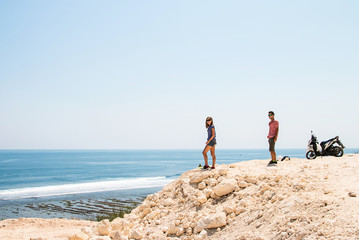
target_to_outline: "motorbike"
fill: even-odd
[[[311,130],[311,138],[308,143],[308,146],[306,154],[306,158],[309,159],[314,159],[318,156],[329,156],[342,157],[344,153],[344,149],[345,147],[341,142],[339,139],[339,135],[326,141],[322,141],[319,145],[317,138],[313,133]]]

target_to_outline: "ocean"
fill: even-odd
[[[184,172],[195,168],[204,163],[202,154],[202,150],[0,150],[0,219],[24,217],[58,218],[73,218],[94,220],[98,216],[117,210],[132,204],[138,204],[149,194],[157,192],[164,186],[178,177]],[[220,149],[216,150],[217,164],[225,164],[256,159],[269,159],[269,153],[267,149],[245,150],[226,150]],[[277,155],[299,158],[305,158],[305,149],[278,149]],[[345,153],[354,153],[354,149],[345,149]],[[209,164],[212,160],[209,154]]]

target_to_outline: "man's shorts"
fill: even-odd
[[[212,139],[207,145],[212,147],[216,145],[216,140]]]
[[[275,151],[275,144],[274,137],[268,139],[269,145],[269,151]]]

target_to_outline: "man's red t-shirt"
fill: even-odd
[[[269,122],[269,133],[267,137],[268,138],[272,138],[276,136],[277,130],[279,126],[279,122],[273,119],[273,120]]]

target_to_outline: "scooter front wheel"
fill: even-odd
[[[316,153],[312,150],[308,151],[306,154],[306,158],[310,160],[312,160],[316,158],[317,157]]]

